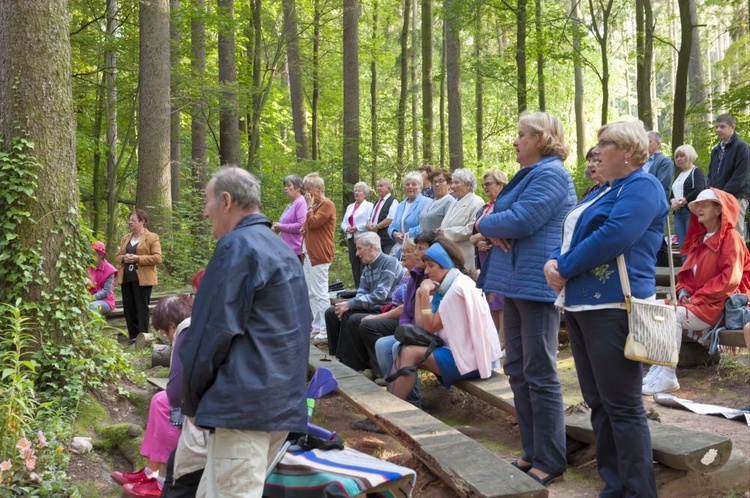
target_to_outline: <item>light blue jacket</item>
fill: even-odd
[[[405,219],[404,227],[410,238],[415,237],[419,232],[419,216],[424,208],[433,200],[420,194],[415,197],[414,202]],[[393,220],[388,228],[388,235],[393,239],[393,232],[401,232],[401,221],[404,215],[404,211],[407,205],[406,199],[399,203]]]
[[[484,236],[511,240],[511,248],[507,253],[497,246],[492,247],[477,285],[486,292],[502,294],[509,297],[540,302],[554,302],[556,294],[548,285],[544,276],[543,268],[550,255],[561,242],[561,225],[564,218],[576,202],[576,195],[571,177],[558,156],[549,156],[530,166],[528,172],[521,171],[516,175],[525,174],[517,183],[512,182],[498,195],[493,213],[484,217],[479,224],[479,230]]]

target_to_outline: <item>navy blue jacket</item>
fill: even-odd
[[[511,248],[506,254],[498,245],[491,248],[477,284],[485,292],[502,294],[509,297],[541,302],[554,302],[556,294],[546,283],[543,268],[551,253],[561,240],[561,224],[566,214],[576,204],[576,196],[572,180],[560,159],[556,156],[543,158],[533,165],[517,185],[513,181],[498,195],[493,212],[482,219],[477,229],[485,236],[511,240]]]
[[[574,229],[569,250],[561,255],[559,246],[549,259],[557,259],[559,274],[568,280],[565,292],[565,305],[623,303],[624,299],[616,263],[617,256],[624,253],[633,297],[644,299],[655,294],[655,275],[656,255],[662,243],[664,226],[668,213],[666,202],[659,194],[662,186],[654,176],[638,169],[626,177],[615,180],[610,191],[600,196],[583,212]]]
[[[186,336],[180,352],[184,367],[182,398],[184,415],[196,417],[196,425],[208,428],[228,428],[244,430],[306,432],[306,378],[311,326],[311,315],[307,290],[302,267],[296,255],[270,228],[271,224],[263,214],[253,214],[240,221],[233,231],[221,238],[208,265],[194,304],[190,334]]]
[[[725,151],[719,169],[719,157],[721,144],[716,145],[711,152],[707,182],[707,186],[717,188],[733,195],[738,199],[750,199],[750,182],[747,178],[750,174],[750,149],[747,144],[739,138],[735,132],[725,146]]]

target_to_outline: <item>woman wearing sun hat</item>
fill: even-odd
[[[735,197],[719,189],[709,188],[700,192],[694,201],[689,203],[690,217],[681,253],[686,258],[678,274],[676,287],[678,300],[676,340],[679,347],[685,329],[688,336],[696,337],[695,331],[701,332],[711,327],[719,320],[727,298],[737,292],[746,293],[750,284],[750,255],[741,234],[735,230],[740,208]],[[642,391],[645,395],[675,391],[680,388],[676,374],[676,367],[652,366],[644,379]]]
[[[104,243],[97,240],[91,247],[94,252],[95,261],[93,267],[87,267],[91,282],[88,290],[92,295],[92,301],[89,305],[90,310],[97,311],[103,315],[115,308],[114,287],[114,281],[117,274],[117,269],[108,261]]]

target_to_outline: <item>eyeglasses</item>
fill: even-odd
[[[494,185],[497,185],[497,182],[486,182],[482,184],[484,188],[489,188]]]
[[[433,181],[433,183],[437,185],[442,184],[446,184],[447,182],[444,178],[440,178]]]
[[[611,140],[605,139],[600,139],[597,144],[596,147],[601,149],[602,148],[608,145],[615,145],[615,142]]]

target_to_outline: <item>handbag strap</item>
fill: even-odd
[[[624,259],[624,254],[620,254],[617,258],[618,273],[620,278],[622,291],[625,298],[626,307],[628,312],[630,312],[630,298],[632,297],[628,274]],[[670,301],[675,309],[676,307],[677,298],[674,272],[674,266],[671,248],[671,228],[667,219],[667,226],[668,242],[667,246],[668,252],[668,256],[670,284],[671,295]]]
[[[422,359],[414,366],[409,366],[397,369],[396,371],[385,378],[386,383],[390,383],[394,381],[399,377],[405,375],[415,375],[424,361],[426,361],[437,347],[437,342],[434,338],[427,347]],[[404,345],[399,345],[399,354],[403,346]]]

